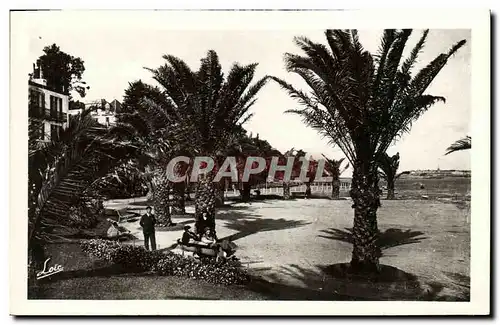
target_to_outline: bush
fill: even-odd
[[[243,270],[229,262],[216,262],[215,259],[208,259],[196,260],[192,258],[187,258],[174,254],[170,254],[160,260],[157,265],[154,271],[160,275],[170,275],[187,277],[195,279],[202,279],[210,283],[227,285],[236,284],[243,284],[248,283],[250,279],[248,274]]]
[[[164,253],[157,251],[148,251],[141,247],[119,244],[118,242],[100,239],[93,239],[82,242],[81,246],[83,251],[96,258],[105,260],[113,263],[132,271],[153,271],[159,275],[168,276],[181,276],[196,279],[202,279],[210,283],[227,285],[234,284],[242,284],[247,283],[250,279],[247,273],[240,268],[240,264],[236,261],[223,261],[219,262],[214,258],[203,258],[199,260],[190,257],[186,257],[172,253]]]
[[[83,241],[82,241],[80,245],[82,249],[82,251],[93,257],[111,262],[113,262],[112,257],[113,252],[122,246],[118,242],[109,240],[99,239],[92,239]]]
[[[122,245],[117,249],[113,250],[111,254],[111,258],[112,262],[125,268],[135,271],[148,271],[153,269],[154,267],[163,256],[164,254],[160,252],[156,251],[148,251],[143,247],[134,246],[128,245]]]

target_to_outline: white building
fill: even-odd
[[[45,79],[43,79],[43,73],[40,67],[36,68],[33,64],[33,74],[28,81],[29,93],[29,116],[31,120],[38,127],[37,137],[43,141],[49,141],[59,136],[62,129],[67,127],[69,119],[68,114],[69,94],[63,91],[57,91],[48,87]]]
[[[87,103],[85,105],[85,110],[91,110],[91,116],[99,123],[108,126],[114,125],[116,122],[116,114],[120,113],[121,107],[121,103],[115,99],[111,102],[107,102],[104,98],[96,101]],[[69,111],[69,115],[76,115],[81,113],[82,109],[75,109]]]

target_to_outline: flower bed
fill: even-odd
[[[159,275],[167,276],[172,275],[204,280],[211,283],[228,285],[235,284],[244,284],[248,282],[250,278],[246,271],[242,270],[238,262],[232,261],[218,262],[213,258],[209,258],[195,259],[191,257],[186,257],[176,254],[170,252],[164,253],[157,251],[148,251],[141,247],[128,245],[124,245],[114,241],[99,239],[92,239],[81,242],[81,247],[84,252],[96,258],[105,260],[121,266],[132,271],[153,271]]]

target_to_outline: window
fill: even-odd
[[[50,140],[53,141],[57,140],[58,139],[59,127],[60,126],[56,125],[51,124],[51,135]]]
[[[62,117],[62,98],[50,95],[50,116],[56,118],[61,119]]]
[[[50,98],[50,113],[51,117],[55,117],[57,113],[57,99],[56,97],[51,95]]]
[[[34,116],[39,117],[43,114],[45,105],[45,94],[42,92],[35,90],[31,89],[29,93],[30,98],[29,99],[30,110]]]
[[[38,91],[32,90],[30,90],[29,94],[30,104],[36,107],[40,106],[39,105],[39,96]]]

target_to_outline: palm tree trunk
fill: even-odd
[[[247,182],[243,182],[242,185],[242,187],[240,191],[240,194],[243,202],[249,202],[251,197],[251,185]]]
[[[353,235],[353,250],[352,254],[351,267],[354,272],[376,272],[379,268],[379,260],[381,253],[378,242],[377,210],[380,205],[380,190],[378,186],[378,178],[377,169],[375,164],[364,164],[359,161],[355,163],[350,194],[353,201],[354,214]]]
[[[178,182],[173,184],[173,193],[172,214],[175,215],[183,215],[186,213],[185,210],[185,194],[186,184],[183,180],[182,182]]]
[[[215,237],[215,210],[216,200],[217,184],[213,182],[214,174],[211,172],[200,176],[198,181],[195,198],[195,232],[198,234],[202,234],[207,226],[211,231]]]
[[[154,211],[157,221],[157,226],[167,227],[172,225],[169,200],[170,192],[170,183],[165,175],[161,174],[159,175],[155,175],[153,181],[153,190],[152,197],[153,201]]]
[[[220,183],[219,183],[217,187],[216,196],[216,207],[220,207],[224,205],[225,201],[224,195],[225,189],[224,185]]]
[[[148,201],[153,200],[153,194],[154,190],[153,189],[154,187],[151,181],[146,181],[146,186],[147,184],[148,191],[146,195],[146,198]]]
[[[290,186],[290,184],[285,182],[283,184],[283,196],[284,200],[287,200],[291,199]]]
[[[310,198],[312,193],[311,192],[311,182],[306,182],[305,198],[308,199]]]
[[[340,183],[339,179],[334,179],[332,182],[332,199],[337,200],[339,199],[340,195]]]
[[[387,185],[387,190],[388,190],[386,199],[389,200],[394,200],[395,198],[395,184],[394,180],[390,181],[391,180],[388,180]]]

